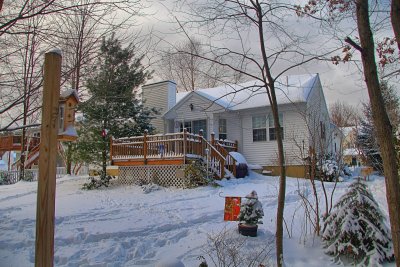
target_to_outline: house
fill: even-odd
[[[214,88],[201,89],[191,92],[176,92],[176,84],[172,81],[165,81],[142,86],[142,96],[146,107],[159,109],[160,114],[151,121],[158,133],[162,135],[181,132],[185,129],[192,134],[199,134],[202,129],[202,134],[208,141],[213,138],[237,144],[237,149],[246,159],[248,163],[260,165],[274,175],[278,174],[276,134],[271,109],[266,92],[259,81],[251,81],[240,84],[227,84]],[[321,153],[326,150],[332,150],[331,141],[329,115],[320,79],[318,74],[282,76],[276,83],[276,91],[279,108],[279,117],[283,132],[283,143],[288,176],[301,177],[306,177],[307,171],[304,160],[308,155],[310,146],[317,153]]]
[[[344,136],[342,144],[343,158],[343,162],[348,165],[351,166],[358,166],[363,165],[366,163],[365,158],[362,152],[357,146],[357,127],[355,126],[351,126],[349,127],[342,127],[341,130]]]

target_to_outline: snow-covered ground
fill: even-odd
[[[274,248],[275,218],[277,203],[278,178],[259,175],[252,172],[249,178],[220,181],[221,187],[204,187],[193,189],[162,188],[145,194],[140,186],[114,186],[101,190],[85,191],[80,188],[87,179],[83,177],[65,177],[57,180],[55,246],[55,266],[155,266],[157,262],[175,258],[180,260],[187,266],[196,266],[200,264],[199,256],[206,256],[208,236],[214,236],[224,231],[234,237],[241,238],[250,246],[260,248],[269,245],[271,259],[274,263]],[[36,199],[37,182],[20,182],[14,185],[0,186],[0,267],[27,267],[34,266]],[[285,216],[287,226],[284,242],[284,255],[286,266],[336,266],[323,252],[319,238],[313,236],[304,219],[304,212],[298,192],[299,188],[304,192],[311,192],[308,180],[289,178],[287,182]],[[258,237],[241,237],[237,232],[237,222],[223,222],[224,200],[223,196],[244,196],[256,189],[264,210],[264,224],[260,225]],[[373,177],[372,181],[368,182],[370,189],[386,214],[387,208],[385,193],[385,185],[382,177]],[[338,184],[335,194],[336,199],[347,189],[349,180]],[[325,186],[330,193],[334,185],[328,182]],[[323,209],[324,209],[322,193],[320,195]],[[208,259],[209,267],[214,265]]]

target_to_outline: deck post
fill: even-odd
[[[113,158],[113,138],[110,134],[110,161],[112,166],[113,162],[113,160],[112,162]]]
[[[204,156],[203,143],[203,136],[204,132],[202,128],[199,132],[199,152],[198,150],[199,155],[203,156],[202,157]]]
[[[238,150],[238,140],[235,140],[235,146],[234,151],[237,152]]]
[[[187,147],[186,149],[187,143],[187,130],[185,127],[183,130],[183,161],[185,165],[186,159],[186,151]]]
[[[215,134],[213,131],[211,134],[211,143],[214,147],[215,145]]]
[[[148,131],[146,128],[144,132],[143,145],[143,150],[144,160],[144,164],[147,165],[147,137]]]

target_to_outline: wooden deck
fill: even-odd
[[[185,132],[160,135],[147,135],[146,132],[143,136],[115,139],[111,139],[110,149],[111,165],[124,166],[155,165],[179,165],[187,163],[194,159],[202,159],[208,161],[210,169],[220,178],[225,177],[225,170],[230,171],[235,177],[236,171],[236,161],[229,153],[229,151],[237,151],[237,142],[225,140],[215,140],[213,133],[211,136],[211,141],[207,141],[201,133],[198,135]]]

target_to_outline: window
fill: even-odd
[[[184,123],[180,123],[180,132],[183,132],[184,128],[186,128],[187,132],[192,132],[191,121],[185,121]]]
[[[195,134],[199,134],[201,129],[204,131],[204,135],[206,136],[207,128],[207,120],[197,120],[193,121],[185,121],[184,123],[180,123],[180,132],[183,132],[183,128],[186,128],[187,132],[193,133]]]
[[[268,118],[269,118],[269,140],[272,141],[277,139],[276,131],[274,123],[273,115],[271,113]],[[281,113],[279,113],[279,122],[281,126],[280,129],[281,129],[282,139],[284,139],[284,130],[282,126],[283,126],[283,114]]]
[[[326,132],[325,125],[322,120],[321,122],[320,120],[321,139],[324,140],[325,140],[326,136]]]
[[[226,138],[227,140],[227,120],[225,119],[219,119],[219,126],[218,130],[219,134],[219,139],[225,140]]]
[[[253,138],[253,142],[262,141],[266,141],[266,135],[267,137],[266,130],[266,116],[253,116],[252,119]]]
[[[64,130],[64,105],[60,105],[59,108],[59,130],[62,131]]]
[[[207,125],[207,121],[205,120],[195,120],[197,121],[192,121],[192,125],[193,133],[195,134],[199,134],[201,129],[202,131],[203,129],[204,133],[208,132],[206,130]]]

